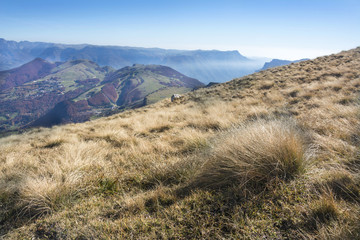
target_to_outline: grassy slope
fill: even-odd
[[[69,62],[61,65],[53,70],[54,73],[51,74],[42,79],[37,80],[40,81],[47,81],[53,77],[57,77],[60,82],[65,88],[65,92],[70,91],[75,89],[77,85],[74,80],[83,80],[95,78],[99,78],[100,80],[104,79],[106,73],[100,71],[96,69],[96,65],[86,62],[81,63],[73,65]]]
[[[180,94],[188,92],[192,90],[191,88],[179,87],[169,87],[163,84],[171,83],[171,80],[179,84],[180,80],[175,77],[165,76],[160,74],[156,72],[157,68],[161,67],[158,65],[137,65],[136,68],[132,67],[127,67],[131,69],[126,69],[122,70],[130,72],[125,76],[122,76],[121,81],[132,81],[134,86],[138,84],[140,85],[131,90],[128,94],[131,94],[132,91],[138,91],[140,95],[139,98],[139,102],[143,102],[143,98],[150,95],[150,101],[148,101],[148,104],[156,102],[162,99],[170,97],[173,93],[180,93]],[[104,85],[101,85],[89,90],[81,95],[74,100],[76,101],[86,99],[91,92],[99,92]],[[122,88],[118,88],[116,92],[120,95],[123,90]]]
[[[162,88],[154,92],[149,94],[146,98],[147,100],[147,104],[152,104],[158,102],[158,101],[173,95],[174,94],[184,94],[192,90],[193,89],[182,87],[169,87],[165,88]]]
[[[294,239],[312,238],[323,239],[356,239],[360,237],[359,216],[359,127],[358,91],[360,86],[360,48],[350,51],[261,72],[223,84],[189,93],[183,103],[172,103],[167,99],[153,105],[85,123],[37,130],[23,135],[6,137],[0,140],[0,214],[1,232],[5,239],[58,238],[94,238],[115,239],[120,237],[140,239],[167,238],[184,239],[199,238],[210,239],[234,238],[257,239],[261,238]]]
[[[101,90],[104,85],[100,85],[95,87],[87,91],[77,97],[78,98],[73,99],[73,101],[86,100],[92,95],[96,93],[101,91]]]
[[[129,96],[136,92],[136,99],[132,99],[132,101],[130,104],[142,103],[145,96],[148,99],[147,104],[150,104],[165,98],[169,98],[172,94],[189,92],[193,89],[189,87],[187,88],[182,86],[186,86],[186,82],[182,82],[183,79],[176,76],[168,75],[164,75],[157,71],[167,67],[156,65],[138,65],[135,67],[128,67],[123,70],[129,72],[126,77],[122,77],[127,81],[131,81],[135,87],[125,94]],[[117,89],[119,96],[123,90],[124,91],[122,87]],[[165,85],[170,83],[178,85],[172,87]]]

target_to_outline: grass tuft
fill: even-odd
[[[213,150],[210,158],[204,165],[200,171],[194,182],[195,186],[210,187],[221,187],[235,183],[245,187],[249,185],[257,185],[261,187],[275,179],[289,180],[303,173],[309,165],[309,160],[312,154],[311,148],[308,142],[308,137],[305,132],[298,127],[293,121],[287,120],[258,120],[247,125],[234,128],[224,134],[214,143]]]
[[[322,195],[319,200],[313,203],[310,209],[310,213],[306,215],[305,226],[308,230],[313,231],[319,230],[323,225],[326,225],[335,220],[339,217],[340,212],[337,204],[335,201],[333,196],[331,192]]]
[[[335,172],[328,176],[328,180],[324,184],[326,188],[330,189],[337,198],[343,199],[347,201],[351,201],[360,202],[360,189],[358,185],[356,183],[353,177],[349,173],[343,172]]]
[[[57,140],[52,140],[46,143],[41,147],[43,148],[47,148],[49,149],[61,146],[65,141],[61,139],[55,139]]]

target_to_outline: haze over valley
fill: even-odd
[[[51,62],[85,59],[96,62],[99,66],[110,66],[117,69],[135,64],[153,64],[169,66],[182,73],[197,79],[206,84],[210,82],[225,82],[237,77],[249,74],[261,68],[264,63],[262,60],[246,58],[237,51],[199,50],[169,50],[157,48],[124,47],[116,46],[97,46],[84,44],[80,45],[70,45],[50,43],[33,42],[21,41],[23,42],[8,41],[4,39],[0,39],[0,70],[6,70],[17,67],[30,61],[38,57]]]

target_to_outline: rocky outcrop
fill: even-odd
[[[179,94],[173,94],[171,97],[171,102],[182,102],[184,100],[184,96]]]

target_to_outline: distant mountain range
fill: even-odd
[[[0,72],[0,131],[6,131],[27,126],[50,126],[61,123],[80,122],[90,119],[90,117],[119,109],[142,106],[170,96],[174,93],[183,93],[205,85],[199,81],[186,76],[169,67],[158,65],[135,65],[117,70],[110,67],[101,67],[94,62],[87,60],[73,60],[65,62],[49,62],[40,58],[36,59],[17,68]]]
[[[265,62],[264,66],[259,70],[257,71],[260,71],[275,67],[286,65],[293,63],[309,60],[310,59],[303,59],[292,61],[288,60],[274,59],[273,59],[269,62]]]
[[[223,82],[255,72],[258,69],[264,64],[264,61],[246,58],[237,51],[197,50],[192,51],[188,50],[169,50],[157,48],[124,47],[114,46],[98,46],[85,44],[79,45],[72,45],[49,43],[21,41],[22,42],[10,41],[0,38],[0,70],[7,70],[24,64],[38,57],[50,61],[65,61],[81,59],[87,59],[96,63],[100,66],[110,66],[117,69],[134,64],[152,64],[168,66],[188,76],[198,79],[204,83],[215,82]]]

